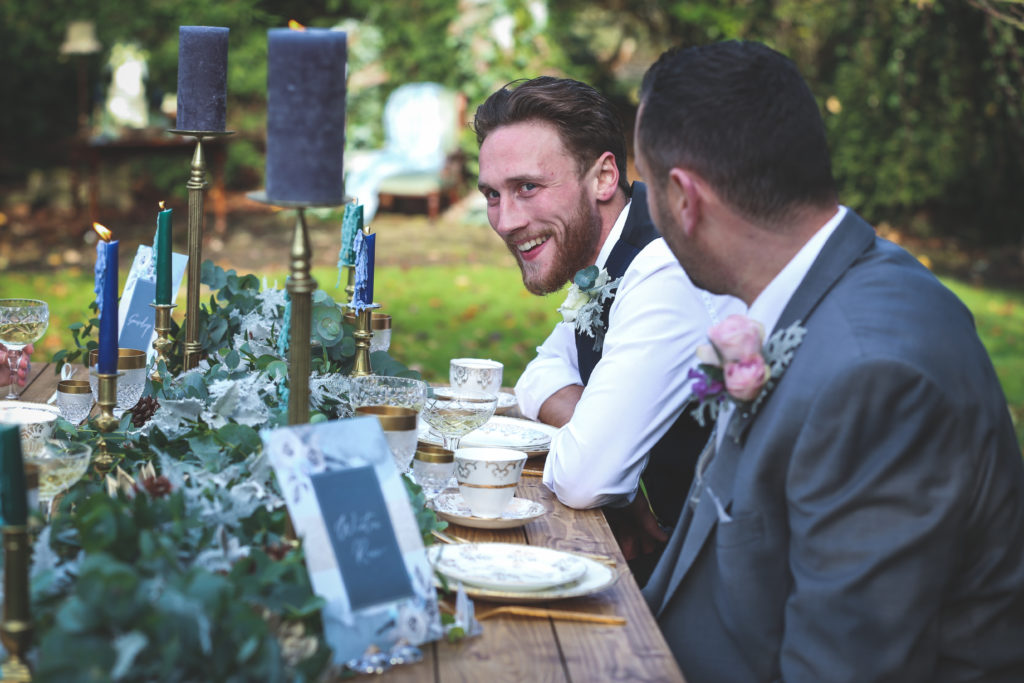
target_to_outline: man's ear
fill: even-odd
[[[619,172],[613,152],[607,151],[595,162],[596,184],[596,199],[599,201],[607,201],[613,198],[618,187],[619,177]]]
[[[669,209],[674,212],[685,234],[691,236],[702,215],[704,199],[704,185],[694,173],[686,169],[678,167],[674,167],[669,171],[668,194]]]

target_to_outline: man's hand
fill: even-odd
[[[575,408],[581,397],[584,389],[583,385],[568,385],[552,394],[542,405],[538,413],[538,421],[559,428],[565,425],[572,418]]]
[[[642,493],[638,492],[632,503],[622,508],[605,508],[605,513],[614,535],[627,561],[656,551],[669,540],[669,536],[658,523]]]
[[[19,363],[17,375],[18,379],[18,384],[22,386],[26,385],[28,371],[30,366],[30,357],[35,348],[30,344],[23,349]],[[0,387],[5,387],[11,384],[10,368],[8,358],[8,350],[0,343]]]

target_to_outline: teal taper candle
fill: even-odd
[[[4,526],[18,526],[27,524],[27,500],[24,467],[21,450],[20,429],[19,425],[1,425],[0,430],[0,513]]]
[[[162,210],[158,213],[156,237],[154,245],[154,258],[156,262],[156,298],[155,303],[159,305],[171,305],[171,289],[172,239],[172,209],[163,209],[163,202],[159,202]]]

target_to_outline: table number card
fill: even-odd
[[[151,304],[155,301],[156,285],[155,264],[153,258],[151,245],[140,245],[126,280],[119,307],[119,326],[118,347],[145,350],[148,358],[152,358],[154,351],[152,344],[156,337],[155,326],[155,311]],[[172,292],[176,294],[183,280],[188,260],[187,255],[175,253],[172,256]]]
[[[295,528],[304,545],[307,566],[314,591],[327,602],[322,614],[325,638],[332,649],[336,665],[362,656],[371,644],[386,652],[402,641],[416,646],[443,636],[431,569],[407,494],[378,421],[369,416],[315,424],[287,427],[261,432],[265,451],[274,469]]]

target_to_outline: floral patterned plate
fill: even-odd
[[[499,518],[484,518],[473,516],[469,506],[458,491],[448,491],[437,496],[431,504],[438,516],[445,520],[462,526],[486,529],[506,529],[522,526],[546,513],[546,508],[540,503],[521,498],[515,497]]]
[[[492,602],[520,604],[529,603],[541,603],[590,595],[605,590],[614,584],[621,574],[615,568],[589,558],[577,556],[582,560],[586,567],[584,575],[575,581],[565,584],[534,591],[509,591],[484,588],[466,583],[462,584],[468,597]],[[441,551],[455,546],[434,545],[427,548],[428,558],[432,559]]]
[[[548,452],[552,436],[557,432],[555,428],[545,424],[524,419],[504,416],[494,416],[482,426],[466,434],[460,441],[460,447],[485,447],[508,448],[525,452],[529,458],[544,455]],[[418,440],[439,445],[443,442],[440,436],[421,420]]]
[[[435,569],[450,579],[482,588],[510,592],[527,592],[541,590],[576,581],[586,573],[587,565],[580,556],[544,547],[505,543],[470,543],[439,546],[429,558]]]

